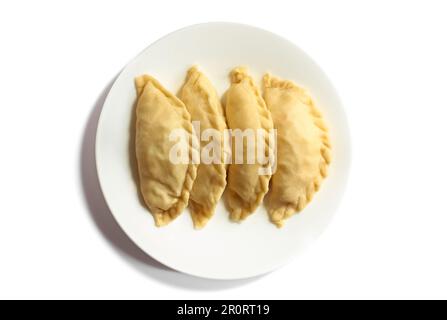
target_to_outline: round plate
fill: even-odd
[[[350,141],[346,117],[336,91],[322,70],[300,49],[285,39],[264,30],[244,25],[228,23],[208,23],[188,27],[170,34],[153,44],[127,65],[115,82],[104,104],[97,131],[96,158],[100,184],[108,206],[124,232],[146,253],[160,262],[178,271],[201,277],[217,279],[237,279],[255,276],[274,270],[298,254],[315,241],[329,223],[340,201],[347,179],[350,156]],[[145,73],[153,75],[169,90],[176,93],[184,81],[187,69],[194,64],[198,64],[215,86],[219,94],[223,94],[229,87],[228,73],[233,67],[241,65],[248,66],[250,74],[260,82],[262,75],[267,71],[281,78],[293,80],[310,91],[328,123],[333,147],[333,158],[328,177],[313,200],[303,212],[288,219],[283,228],[279,229],[269,222],[266,211],[262,206],[241,224],[229,222],[228,213],[221,202],[218,206],[215,215],[203,230],[194,230],[188,209],[167,227],[155,228],[153,218],[140,199],[135,178],[135,166],[132,137],[136,96],[133,78]]]

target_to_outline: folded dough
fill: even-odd
[[[264,141],[266,154],[271,152],[268,139],[268,131],[273,129],[273,122],[269,111],[260,93],[253,80],[247,73],[245,68],[237,67],[230,73],[231,85],[226,95],[226,115],[229,128],[233,130],[238,129],[243,131],[247,129],[262,129],[265,137]],[[226,203],[230,213],[230,218],[234,221],[240,221],[244,219],[256,209],[263,199],[268,190],[268,186],[271,175],[260,175],[259,168],[268,166],[270,164],[262,165],[257,162],[250,164],[246,161],[242,164],[235,163],[235,138],[232,134],[232,141],[233,157],[232,162],[229,166],[227,189],[225,196]],[[247,159],[247,149],[244,145],[244,159]]]
[[[264,78],[264,99],[272,114],[274,125],[277,130],[277,169],[271,180],[270,190],[266,200],[270,220],[280,228],[285,220],[296,212],[302,210],[311,200],[315,192],[319,190],[322,180],[327,174],[327,169],[330,162],[330,144],[326,125],[308,93],[303,89],[291,82],[277,79],[267,74]]]
[[[187,205],[191,188],[197,172],[197,165],[191,162],[175,164],[169,158],[170,150],[178,142],[169,140],[170,135],[174,129],[184,129],[187,136],[187,151],[190,160],[194,151],[192,147],[192,138],[193,132],[189,114],[184,104],[177,98],[162,87],[158,81],[148,75],[144,75],[135,79],[138,98],[136,113],[136,151],[139,173],[141,193],[154,218],[156,226],[163,226],[169,223],[179,215]]]
[[[227,127],[222,106],[216,91],[206,76],[195,67],[192,67],[188,72],[185,82],[179,94],[180,99],[183,101],[191,115],[191,121],[197,121],[200,125],[200,132],[206,132],[207,129],[215,129],[219,136],[217,154],[211,154],[218,161],[208,162],[204,162],[204,156],[206,156],[204,148],[212,142],[213,137],[210,137],[210,141],[201,141],[200,146],[204,154],[198,168],[196,180],[194,182],[190,197],[189,205],[195,228],[201,228],[205,226],[214,213],[216,205],[221,197],[226,185],[226,166],[224,162],[224,131]]]

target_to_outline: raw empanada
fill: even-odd
[[[270,191],[266,198],[267,208],[271,221],[279,227],[283,225],[284,220],[296,212],[302,210],[311,200],[315,192],[319,190],[322,180],[327,174],[327,169],[330,162],[330,144],[327,129],[320,113],[315,106],[313,101],[307,92],[290,81],[285,81],[274,78],[267,74],[264,78],[264,99],[272,114],[274,125],[277,130],[277,169],[271,180]]]
[[[226,165],[224,162],[225,153],[223,148],[224,144],[224,131],[227,127],[222,106],[216,91],[206,76],[193,66],[188,72],[185,82],[179,94],[180,99],[184,102],[188,110],[191,115],[191,119],[195,125],[200,124],[200,132],[205,133],[209,129],[216,129],[216,137],[210,136],[210,140],[201,141],[201,149],[203,154],[198,168],[196,180],[194,182],[191,192],[189,204],[193,221],[196,228],[203,228],[213,215],[217,203],[221,197],[226,185]],[[210,149],[217,152],[217,154],[207,152],[207,146],[212,146],[213,140],[218,138],[219,147]],[[211,164],[209,160],[214,160]],[[204,158],[209,155],[208,159]]]
[[[237,164],[235,160],[236,156],[234,130],[239,129],[243,131],[247,129],[255,130],[260,129],[264,134],[265,139],[256,142],[256,149],[259,148],[259,143],[263,143],[265,148],[266,154],[272,152],[269,140],[269,132],[273,127],[272,119],[269,111],[258,89],[253,80],[247,73],[246,69],[242,68],[236,68],[230,73],[231,81],[231,85],[226,95],[226,115],[229,128],[232,130],[232,145],[233,157],[232,162],[229,166],[227,190],[225,194],[226,203],[230,213],[230,218],[234,221],[240,221],[244,219],[254,211],[262,201],[267,192],[271,174],[260,174],[260,168],[265,168],[271,164],[261,164],[257,161],[248,164],[247,147],[244,141],[243,155],[245,160],[243,164]]]
[[[170,158],[170,153],[173,147],[179,141],[171,141],[170,136],[174,129],[183,129],[186,134],[186,148],[189,161],[193,156],[194,150],[192,144],[193,131],[189,114],[184,104],[176,97],[161,86],[159,82],[150,76],[144,75],[135,79],[138,98],[136,113],[136,151],[139,173],[141,193],[154,218],[156,226],[163,226],[169,223],[179,215],[187,205],[190,193],[197,170],[197,165],[190,161],[174,164]]]

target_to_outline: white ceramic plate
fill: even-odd
[[[341,199],[347,179],[350,156],[350,139],[345,113],[334,88],[322,70],[300,49],[288,41],[267,31],[244,25],[228,23],[208,23],[188,27],[170,34],[153,44],[126,66],[115,82],[104,104],[97,131],[96,154],[98,173],[102,190],[112,213],[124,231],[143,251],[165,265],[182,272],[201,277],[217,279],[241,279],[267,273],[279,267],[313,243],[328,225]],[[156,228],[151,215],[140,201],[134,175],[131,133],[133,117],[133,107],[136,97],[134,85],[134,77],[146,73],[153,75],[170,91],[177,92],[183,82],[187,69],[193,64],[198,64],[211,80],[221,95],[229,86],[228,73],[232,67],[240,65],[248,66],[251,74],[260,81],[264,72],[268,71],[277,76],[292,80],[309,89],[329,124],[333,148],[333,162],[330,168],[330,174],[311,204],[301,214],[291,217],[282,229],[278,229],[268,221],[266,210],[262,206],[242,224],[231,223],[223,204],[219,204],[214,217],[204,229],[199,231],[193,229],[192,222],[187,210],[171,224],[163,228]]]

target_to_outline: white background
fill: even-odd
[[[0,3],[0,280],[0,298],[176,298],[183,299],[246,298],[447,298],[447,143],[447,6],[444,1],[219,1],[145,1],[4,1]],[[113,221],[99,193],[93,162],[93,140],[96,122],[106,89],[123,66],[148,45],[167,33],[188,25],[207,21],[227,21],[251,24],[274,32],[291,40],[313,57],[327,73],[339,91],[349,118],[353,143],[353,161],[348,190],[333,222],[316,244],[304,254],[282,269],[262,277],[246,281],[220,282],[197,279],[168,270],[144,255],[130,243]]]

